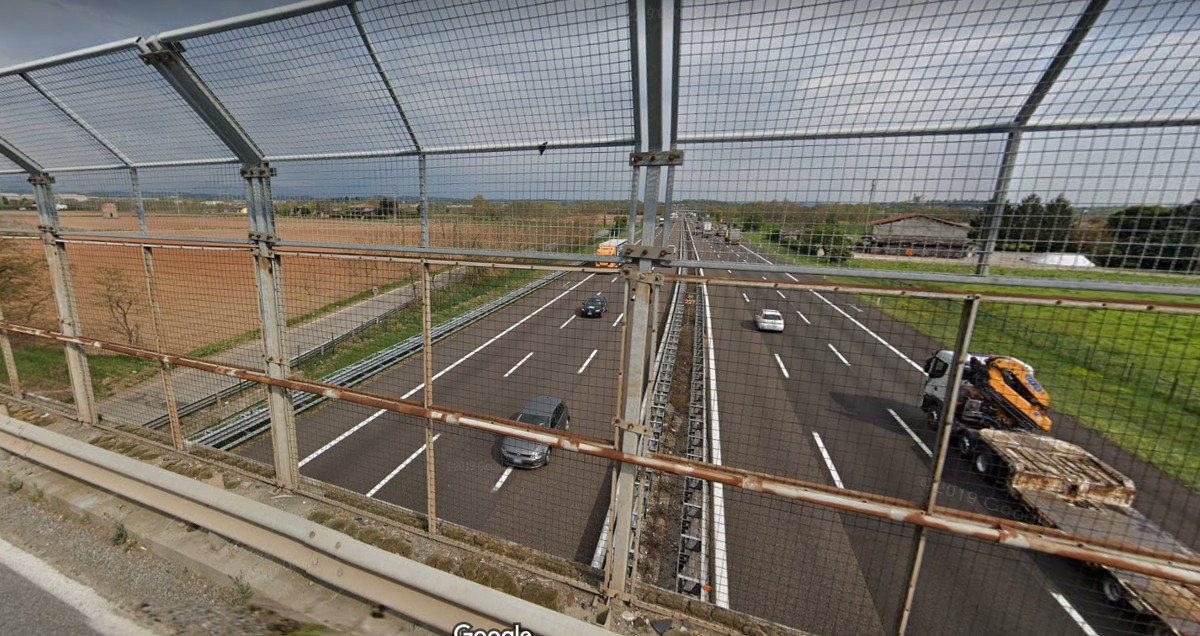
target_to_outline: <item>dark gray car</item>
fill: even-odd
[[[586,299],[581,308],[580,312],[583,317],[602,317],[606,311],[607,307],[605,298],[600,295],[595,295]]]
[[[537,396],[528,402],[513,418],[517,421],[542,427],[566,431],[570,424],[570,416],[565,402],[560,398],[548,396]],[[524,468],[534,468],[545,465],[548,461],[550,450],[548,445],[506,436],[502,441],[500,449],[501,459],[505,465]]]

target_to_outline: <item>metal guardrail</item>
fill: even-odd
[[[694,477],[684,477],[677,576],[677,591],[708,600],[705,588],[707,581],[707,559],[706,549],[708,530],[706,519],[708,512],[708,482]],[[707,421],[705,361],[704,295],[698,294],[696,302],[692,365],[689,392],[687,460],[708,462],[707,443]]]
[[[355,386],[420,351],[423,346],[423,336],[418,334],[329,374],[319,380],[325,383],[348,387]],[[269,409],[264,404],[236,415],[218,425],[192,435],[190,441],[225,450],[245,442],[267,431],[270,426]],[[568,273],[564,271],[557,271],[436,326],[431,329],[431,342],[437,342],[465,328],[471,324],[537,290]],[[292,393],[293,410],[297,415],[316,406],[329,398],[307,393]]]
[[[415,293],[412,298],[334,337],[320,345],[291,358],[290,365],[295,366],[324,353],[333,347],[384,321],[421,299]],[[197,400],[178,407],[178,416],[183,417],[194,413],[250,388],[255,383],[240,381]],[[169,415],[163,415],[144,424],[149,428],[158,429],[169,424]],[[440,289],[453,282],[454,270],[448,272],[450,280],[445,280],[434,288]]]
[[[175,518],[208,528],[219,528],[219,534],[243,546],[284,563],[313,578],[384,607],[399,608],[404,615],[447,633],[463,622],[495,634],[518,623],[529,632],[543,634],[610,634],[604,628],[473,582],[376,547],[328,527],[225,490],[16,419],[0,416],[0,448],[79,480]]]

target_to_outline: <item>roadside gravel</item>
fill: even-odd
[[[36,488],[13,474],[11,456],[0,451],[0,474],[6,475],[0,487],[0,536],[13,545],[46,561],[64,575],[95,590],[131,620],[157,633],[185,635],[236,634],[289,634],[301,630],[307,633],[329,633],[254,606],[248,590],[231,581],[229,586],[217,585],[181,567],[159,558],[144,548],[122,538],[120,527],[102,524],[51,509]]]

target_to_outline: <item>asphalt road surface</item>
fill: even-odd
[[[926,356],[949,343],[933,343],[911,328],[870,307],[869,300],[836,293],[708,285],[717,376],[720,442],[724,464],[924,502],[936,443],[918,407],[924,375],[919,368]],[[725,488],[728,586],[731,607],[822,633],[893,632],[906,584],[914,532],[894,524],[764,498]],[[931,533],[910,623],[910,633],[1127,633],[1139,630],[1134,615],[1101,602],[1095,572],[1073,562]],[[976,476],[953,454],[938,498],[941,505],[1009,517],[1021,516],[1017,503]],[[1176,511],[1183,487],[1158,473],[1139,494],[1139,509],[1149,513],[1171,511],[1169,529],[1194,535],[1188,514]],[[749,263],[772,261],[748,247],[695,238],[702,258]],[[784,333],[759,333],[753,325],[753,311],[765,307],[782,311],[788,323]],[[1111,445],[1085,444],[1107,460],[1148,474],[1155,471]],[[711,270],[706,274],[801,282],[792,275]],[[1060,416],[1056,436],[1081,437],[1082,427]],[[958,308],[947,307],[946,315],[930,318],[958,322]]]
[[[854,296],[820,291],[706,285],[717,388],[710,406],[724,464],[916,501],[926,498],[935,441],[917,406],[924,376],[919,367],[926,356],[949,343],[935,343]],[[725,545],[710,565],[718,598],[733,608],[820,634],[892,633],[902,604],[915,533],[910,527],[727,488],[722,493],[723,513],[712,520]],[[541,394],[563,397],[571,411],[571,430],[588,436],[611,437],[621,353],[624,284],[613,275],[572,273],[434,347],[433,397],[436,404],[481,414],[512,417],[530,397]],[[931,533],[908,633],[1097,633],[1130,633],[1130,614],[1101,603],[1094,572],[1068,561]],[[610,497],[610,467],[604,462],[563,452],[552,454],[548,467],[515,471],[500,464],[496,437],[439,425],[434,430],[438,517],[580,562],[592,562]],[[424,421],[334,401],[297,419],[302,474],[422,513],[427,509]],[[1003,516],[1020,514],[1014,502],[977,477],[953,454],[938,503]],[[421,357],[414,357],[362,385],[363,390],[406,399],[422,400]],[[1160,510],[1178,535],[1199,513],[1174,510],[1188,491],[1165,478],[1139,495],[1139,507],[1150,514]],[[749,248],[701,238],[680,226],[671,239],[692,241],[703,260],[753,263],[771,260]],[[753,311],[765,307],[781,310],[788,324],[784,333],[761,333],[754,328]],[[609,298],[609,313],[595,320],[577,316],[583,299],[598,292]],[[802,282],[792,275],[710,269],[705,275]],[[1110,446],[1103,451],[1143,472],[1153,470]],[[243,449],[247,455],[270,459],[269,439]],[[947,313],[930,319],[958,321],[958,310],[947,305]],[[1064,431],[1083,429],[1067,421]]]
[[[438,405],[491,416],[512,417],[536,394],[563,397],[571,413],[570,431],[591,437],[612,438],[612,415],[617,412],[617,380],[623,339],[625,286],[615,273],[571,273],[433,347],[433,398]],[[565,452],[551,453],[549,465],[533,470],[510,469],[500,463],[497,437],[437,424],[434,455],[438,518],[581,562],[592,563],[610,500],[610,467],[606,462]],[[427,509],[424,420],[332,401],[297,419],[302,474],[422,513]],[[362,390],[418,401],[423,399],[421,356],[416,356],[360,386]],[[578,310],[586,298],[599,293],[608,299],[608,311],[600,318],[581,318]],[[243,449],[246,454],[266,461],[271,455],[268,438]]]

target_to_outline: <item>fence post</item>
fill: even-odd
[[[161,309],[157,295],[153,262],[152,249],[146,245],[141,248],[147,295],[151,311],[155,350],[161,353],[165,352]],[[170,365],[165,362],[159,362],[160,374],[163,387],[173,447],[178,450],[183,450],[183,438],[181,424],[173,388]]]
[[[270,180],[272,169],[263,164],[256,166],[245,166],[240,173],[244,179],[250,227],[249,239],[255,244],[254,256],[265,360],[268,374],[271,378],[286,379],[290,374],[290,364],[285,343],[286,323],[282,275],[282,261],[274,246],[276,239]],[[298,485],[299,474],[293,405],[288,390],[277,386],[267,386],[273,445],[276,482],[286,489],[293,489]]]
[[[950,437],[956,412],[956,403],[966,362],[980,302],[979,296],[970,296],[964,301],[954,348],[954,364],[944,403],[941,408],[941,413],[937,447],[925,507],[926,513],[932,513],[936,504],[950,442]],[[921,525],[917,530],[909,572],[909,578],[898,620],[897,634],[903,636],[906,632],[916,591],[926,543],[927,529]]]
[[[1063,71],[1067,66],[1106,6],[1109,0],[1090,0],[1088,4],[1059,48],[1055,56],[1027,97],[1012,121],[1003,150],[992,197],[988,204],[986,216],[987,221],[984,247],[979,251],[975,274],[982,276],[988,275],[991,255],[995,252],[1003,223],[1003,216],[1013,173],[1019,156],[1023,130],[1029,123]]]
[[[423,396],[425,409],[430,409],[433,405],[433,390],[432,333],[431,289],[432,283],[429,263],[422,260],[422,296],[423,367],[424,383]],[[433,419],[427,419],[425,428],[427,504],[427,525],[429,534],[437,534],[436,494]]]
[[[23,391],[21,386],[13,352],[11,347],[11,343],[7,331],[0,330],[0,353],[2,353],[4,363],[13,397],[19,399],[23,397]],[[5,322],[2,306],[0,308],[0,322]]]
[[[33,185],[39,214],[41,236],[49,269],[50,279],[59,319],[60,331],[67,336],[82,336],[68,261],[65,243],[58,238],[59,223],[51,186],[53,180],[50,176],[42,174],[29,177],[29,182]],[[80,345],[67,342],[64,346],[78,421],[88,424],[97,424],[98,420],[87,357]]]

